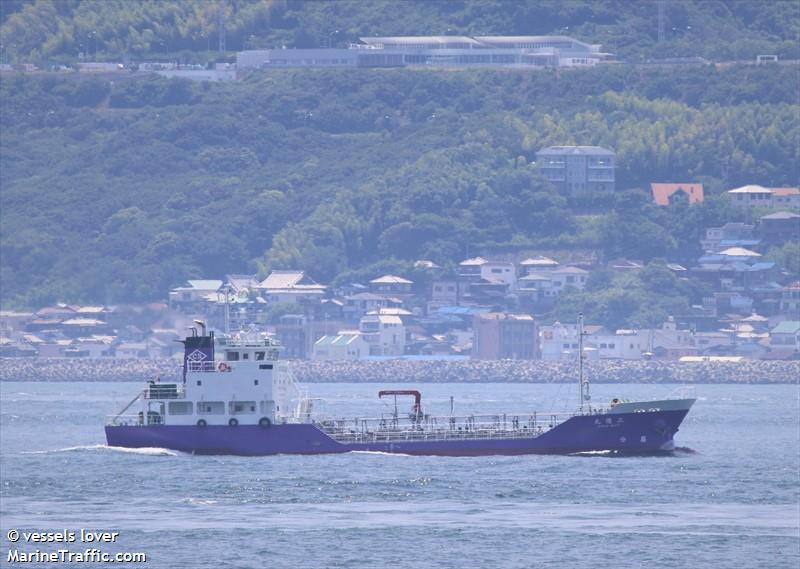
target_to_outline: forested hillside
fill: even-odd
[[[363,70],[266,72],[232,84],[201,84],[159,79],[114,80],[13,76],[0,81],[2,153],[0,159],[3,305],[42,305],[56,300],[112,303],[163,299],[168,289],[188,278],[278,268],[304,268],[320,282],[408,269],[414,259],[427,258],[446,265],[474,254],[506,250],[550,252],[598,251],[605,256],[690,261],[699,253],[698,238],[705,227],[744,215],[730,211],[718,193],[741,184],[792,185],[798,180],[796,78],[793,68],[745,67],[639,71],[621,67],[565,72]],[[533,161],[541,146],[570,143],[604,145],[617,151],[619,193],[615,198],[570,203],[542,180]],[[704,181],[707,203],[688,208],[656,208],[646,193],[651,181]]]
[[[663,41],[658,42],[658,3],[652,0],[423,0],[413,1],[377,0],[226,0],[223,8],[228,52],[261,47],[287,47],[344,46],[361,36],[470,34],[501,35],[569,34],[590,43],[600,43],[624,60],[698,55],[717,60],[754,59],[757,54],[778,54],[782,59],[798,57],[797,37],[800,32],[800,10],[795,0],[670,0],[663,3]],[[101,60],[170,56],[189,61],[205,61],[218,48],[219,0],[3,0],[0,4],[0,38],[5,62],[45,62],[74,60],[80,52]]]

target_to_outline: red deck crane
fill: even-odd
[[[415,402],[412,409],[413,415],[418,418],[422,417],[421,400],[421,393],[417,390],[380,390],[378,396],[381,398],[388,395],[407,395],[414,396]]]

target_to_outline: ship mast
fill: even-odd
[[[584,323],[583,312],[579,313],[578,324],[579,348],[578,352],[579,366],[580,409],[580,413],[582,414],[584,410],[584,401],[587,402],[589,412],[591,412],[590,395],[590,388],[589,381],[584,379],[583,367],[584,355],[583,341],[585,333],[584,330]]]

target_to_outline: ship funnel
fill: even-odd
[[[194,324],[195,322],[201,329],[201,336],[206,336],[206,325],[204,321],[198,320],[194,320]]]

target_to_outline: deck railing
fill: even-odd
[[[192,372],[212,372],[216,371],[216,363],[213,361],[187,361],[187,371]]]
[[[161,415],[154,412],[150,412],[146,419],[143,413],[118,415],[110,415],[106,417],[106,425],[113,426],[136,426],[159,425],[163,424],[163,419]]]
[[[141,396],[145,399],[184,399],[186,396],[186,390],[184,384],[167,384],[151,383],[143,391]]]
[[[408,416],[372,418],[338,419],[328,419],[315,424],[332,438],[340,442],[373,442],[419,440],[483,439],[492,438],[529,438],[541,435],[572,416],[572,414],[534,414],[527,415],[486,415],[421,417]]]

